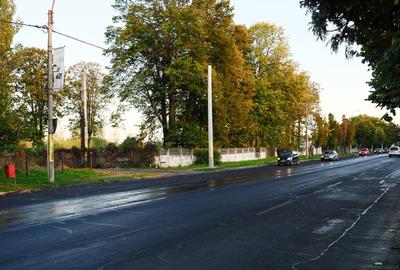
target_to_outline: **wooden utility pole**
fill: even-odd
[[[82,160],[82,164],[83,166],[87,166],[87,162],[88,138],[88,132],[87,101],[87,83],[86,72],[86,68],[84,65],[82,72],[82,90],[81,95],[82,113],[82,117],[81,122],[82,120],[81,135],[81,140]]]

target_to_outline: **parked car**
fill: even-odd
[[[389,157],[393,157],[395,156],[399,157],[400,155],[400,147],[398,146],[392,146],[389,151]]]
[[[359,152],[359,156],[369,156],[370,154],[369,149],[367,148],[361,148]]]
[[[338,153],[334,150],[326,150],[321,157],[321,161],[325,161],[328,160],[333,161],[337,161],[338,159]]]
[[[384,152],[383,148],[375,148],[374,150],[374,154],[383,154]]]
[[[384,154],[385,152],[385,154],[390,152],[390,149],[386,147],[384,147],[383,152]]]
[[[283,165],[299,165],[299,155],[297,152],[293,151],[285,151],[287,152],[282,152],[279,157],[277,163],[278,166]]]

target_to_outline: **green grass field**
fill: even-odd
[[[17,179],[6,179],[3,170],[0,174],[0,192],[18,191],[25,190],[32,190],[48,188],[52,188],[69,185],[87,184],[120,180],[127,180],[144,178],[154,175],[150,173],[132,173],[110,172],[100,172],[88,169],[66,169],[63,174],[60,169],[55,171],[55,183],[48,183],[47,178],[47,170],[38,168],[36,169],[31,169],[27,178],[24,171],[17,171]]]

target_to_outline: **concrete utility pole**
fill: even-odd
[[[212,107],[212,67],[210,64],[208,67],[208,142],[209,162],[209,167],[212,168],[214,167],[214,155],[213,150],[214,152],[213,145],[213,128]]]
[[[82,72],[82,91],[81,96],[82,100],[83,124],[83,133],[82,135],[83,143],[82,145],[84,149],[83,150],[82,162],[85,167],[87,164],[87,159],[88,139],[88,124],[87,103],[87,87],[86,70],[86,66],[84,66]]]
[[[309,144],[308,129],[309,121],[307,113],[306,116],[306,155],[307,159],[310,157],[309,152]]]
[[[53,136],[54,132],[53,121],[53,58],[52,37],[53,15],[54,0],[53,1],[52,9],[48,11],[48,70],[48,138],[47,155],[48,181],[53,184],[55,180],[54,177],[54,140]]]

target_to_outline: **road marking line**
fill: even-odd
[[[346,208],[339,208],[340,210],[347,211],[362,212],[363,210],[362,209],[358,209]]]
[[[285,202],[284,202],[280,204],[267,209],[263,211],[258,212],[256,215],[261,216],[259,215],[263,215],[277,209],[287,205],[293,202],[294,202],[294,200],[290,200]]]
[[[73,234],[73,231],[70,229],[65,228],[63,227],[53,226],[49,226],[49,227],[64,231],[65,231],[70,234]]]
[[[329,250],[348,234],[348,232],[354,228],[363,216],[367,214],[369,210],[375,206],[380,200],[391,188],[386,188],[374,202],[361,213],[358,216],[354,222],[336,239],[328,245],[325,249],[321,251],[319,255],[305,261],[295,262],[297,263],[292,264],[291,269],[294,270],[298,270],[298,266],[303,264],[317,261],[322,257],[326,255]]]
[[[130,227],[122,225],[107,223],[103,223],[93,222],[89,222],[81,218],[82,222],[86,224],[91,225],[103,226],[112,227],[128,228]]]
[[[338,182],[334,184],[328,186],[319,190],[314,191],[312,194],[313,195],[315,195],[326,191],[343,183],[341,180],[340,182]],[[299,198],[306,197],[308,196],[298,196],[300,197],[296,197]]]
[[[400,176],[400,169],[398,169],[390,173],[384,177],[385,179],[390,178],[394,178]]]
[[[329,188],[327,189],[335,187],[343,183],[344,182],[340,181],[334,184],[330,185],[326,188]]]

